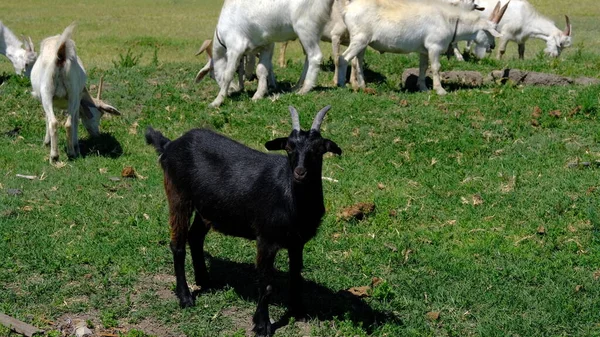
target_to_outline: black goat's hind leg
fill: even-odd
[[[257,237],[257,260],[256,265],[258,273],[259,294],[257,308],[253,318],[254,326],[254,331],[256,332],[256,336],[263,337],[272,336],[274,332],[271,325],[269,317],[268,304],[269,298],[272,291],[273,267],[275,256],[276,258],[277,249],[274,245],[266,243],[261,237]]]
[[[194,299],[188,287],[185,274],[185,266],[186,244],[188,237],[189,224],[192,210],[190,206],[172,184],[165,173],[164,183],[169,205],[169,221],[171,236],[170,247],[173,255],[174,267],[176,279],[176,293],[179,299],[181,308],[190,307],[194,305]]]
[[[196,214],[193,223],[189,232],[188,238],[193,264],[195,276],[195,281],[196,285],[202,287],[203,289],[210,286],[209,278],[205,262],[203,249],[204,241],[210,227],[197,212]]]

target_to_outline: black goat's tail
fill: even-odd
[[[156,150],[159,155],[163,154],[166,146],[171,140],[167,138],[159,131],[155,130],[150,126],[149,126],[146,131],[145,135],[146,143],[155,147]]]

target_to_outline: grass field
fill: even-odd
[[[278,254],[276,293],[270,313],[279,326],[275,336],[599,336],[600,326],[600,86],[522,87],[507,83],[472,89],[450,87],[448,96],[402,91],[399,86],[403,69],[418,66],[418,57],[367,52],[370,86],[375,94],[330,87],[329,45],[323,44],[325,62],[317,89],[303,97],[287,92],[256,102],[250,100],[257,83],[248,82],[248,92],[232,96],[218,111],[207,107],[219,90],[214,82],[193,83],[194,76],[206,59],[192,56],[203,40],[211,36],[220,6],[220,1],[105,1],[96,3],[64,1],[51,8],[44,1],[0,2],[0,20],[18,34],[30,34],[37,44],[45,36],[59,33],[72,21],[79,22],[74,38],[93,85],[105,75],[104,99],[124,112],[122,117],[106,117],[101,121],[102,138],[94,140],[81,130],[82,158],[66,162],[64,131],[59,133],[62,166],[48,165],[49,149],[43,146],[44,116],[40,103],[31,99],[29,80],[14,76],[7,58],[0,61],[0,311],[45,330],[48,336],[56,337],[71,334],[69,319],[81,319],[100,337],[102,333],[129,336],[248,336],[257,295],[254,283],[255,243],[210,232],[205,245],[210,273],[218,286],[198,295],[195,308],[180,310],[175,294],[162,174],[154,150],[144,143],[143,130],[150,124],[173,139],[192,127],[207,126],[259,150],[271,138],[287,135],[291,127],[287,105],[295,105],[306,128],[321,106],[333,105],[321,129],[324,136],[335,141],[345,151],[341,157],[327,156],[322,174],[338,182],[323,182],[327,213],[318,234],[305,248],[306,303],[310,318],[307,322],[281,320],[287,307],[287,253]],[[600,77],[600,14],[594,1],[571,2],[531,1],[563,27],[562,13],[572,16],[575,45],[554,61],[540,56],[541,43],[529,43],[525,61],[515,61],[516,45],[503,62],[493,59],[464,63],[443,59],[442,70],[475,70],[484,73],[508,67],[540,71],[568,76]],[[290,88],[301,74],[301,49],[294,43],[286,69],[274,68],[282,88]],[[373,202],[377,210],[362,220],[343,221],[338,215],[342,209],[358,202]],[[349,294],[346,289],[370,285],[375,276],[382,280],[361,299]],[[138,65],[126,66],[118,60],[128,52],[141,56]],[[133,166],[139,178],[121,178],[121,170]],[[20,126],[19,137],[6,136],[5,132]],[[1,326],[0,336],[18,336]],[[32,180],[20,178],[16,174],[37,176]]]

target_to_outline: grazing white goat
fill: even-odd
[[[52,163],[58,160],[58,149],[57,132],[58,122],[54,113],[54,107],[61,109],[67,109],[68,115],[65,125],[67,132],[67,152],[70,157],[77,157],[80,153],[77,135],[80,112],[82,121],[91,136],[99,136],[99,121],[103,112],[120,115],[117,109],[101,101],[100,97],[103,83],[99,86],[97,99],[92,98],[86,88],[86,74],[81,61],[76,54],[75,45],[71,37],[76,24],[72,24],[64,30],[62,34],[44,39],[41,44],[39,57],[33,67],[31,73],[32,95],[41,101],[46,117],[46,132],[44,140],[45,145],[50,144],[50,162]]]
[[[499,42],[498,55],[499,60],[504,55],[507,43],[512,40],[518,44],[518,52],[520,60],[524,58],[525,48],[525,42],[530,38],[538,38],[546,41],[545,53],[550,56],[554,57],[558,57],[563,49],[572,45],[571,28],[569,17],[565,15],[566,21],[566,28],[561,30],[550,20],[542,15],[526,0],[512,0],[503,20],[498,26],[498,30],[502,35]],[[482,15],[489,13],[489,6],[497,0],[477,0],[478,4],[486,8]]]
[[[0,21],[0,54],[5,55],[12,63],[16,73],[19,75],[24,75],[29,77],[31,72],[32,67],[35,62],[37,55],[34,49],[34,45],[31,38],[25,39],[24,37],[22,42],[18,39],[14,33]],[[24,43],[25,48],[21,48]]]
[[[313,88],[316,82],[322,55],[319,45],[320,36],[325,25],[329,18],[333,0],[278,0],[253,2],[245,0],[225,0],[218,21],[213,40],[213,61],[215,77],[220,87],[220,92],[210,106],[217,107],[223,102],[228,93],[229,87],[240,61],[244,54],[253,53],[260,53],[259,63],[257,67],[257,75],[259,79],[259,89],[253,98],[257,99],[266,93],[266,82],[261,85],[260,76],[267,77],[272,55],[272,42],[281,42],[298,38],[302,44],[306,55],[306,59],[303,71],[298,84],[300,94],[305,94]]]
[[[381,52],[405,53],[418,52],[420,56],[420,67],[418,83],[420,90],[426,90],[425,75],[430,60],[431,64],[434,90],[440,95],[447,94],[440,83],[440,54],[447,50],[452,41],[465,40],[474,40],[478,42],[478,48],[488,49],[494,40],[494,36],[499,36],[496,27],[508,5],[501,9],[498,3],[489,20],[483,19],[477,13],[439,1],[383,0],[338,0],[344,4],[343,15],[350,34],[350,45],[340,58],[339,67],[338,87],[344,85],[346,68],[349,61],[365,52],[367,45]],[[361,62],[358,62],[358,86],[364,87],[364,77]]]

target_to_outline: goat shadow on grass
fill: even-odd
[[[96,137],[90,137],[83,139],[79,139],[80,152],[82,157],[86,157],[90,155],[95,155],[114,159],[118,158],[123,154],[123,150],[121,145],[115,137],[108,133],[100,133],[100,135]]]
[[[369,68],[366,62],[363,67],[364,78],[366,83],[373,84],[381,84],[386,82],[387,78],[386,76]],[[323,62],[320,67],[321,71],[330,72],[332,77],[335,71],[335,66],[331,57],[327,62]],[[349,65],[346,72],[346,83],[350,83],[351,70],[351,66]]]
[[[344,290],[336,291],[305,278],[303,290],[303,300],[308,318],[316,318],[321,321],[331,320],[335,318],[351,320],[357,326],[362,326],[370,335],[378,325],[391,322],[398,325],[403,325],[402,321],[391,312],[383,312],[372,308],[364,301]],[[205,252],[209,273],[211,288],[205,291],[201,290],[194,293],[195,296],[211,296],[202,293],[217,289],[222,289],[226,286],[232,287],[238,295],[245,299],[256,303],[258,299],[258,289],[256,281],[258,276],[254,264],[235,262],[211,256]],[[289,278],[287,272],[275,270],[273,283],[274,289],[269,302],[270,304],[281,305],[289,309]],[[288,324],[290,319],[289,313],[285,313],[273,326],[275,330]]]
[[[402,84],[400,91],[413,93],[420,92],[417,82],[418,82],[418,76],[411,73]],[[444,89],[448,92],[452,92],[467,89],[472,89],[480,87],[475,85],[469,85],[468,83],[464,83],[448,82],[446,83],[442,81],[442,85]],[[426,76],[425,82],[428,89],[433,91],[433,81],[430,76]]]

